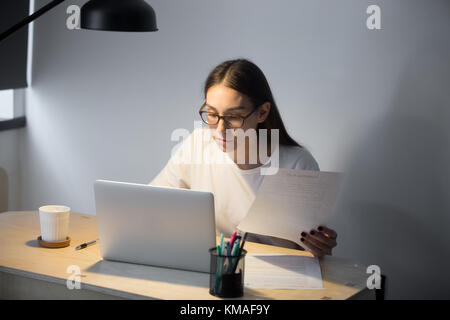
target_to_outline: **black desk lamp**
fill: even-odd
[[[81,14],[80,27],[84,29],[112,31],[145,32],[157,31],[156,20],[156,16],[152,7],[143,0],[90,0],[82,6],[80,16]],[[0,42],[20,28],[26,25],[65,0],[54,0],[48,4],[10,28],[0,34]]]

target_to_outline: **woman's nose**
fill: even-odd
[[[224,134],[222,135],[225,136],[226,130],[225,122],[223,118],[220,118],[218,123],[217,124],[217,128],[216,130]]]

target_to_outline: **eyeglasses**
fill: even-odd
[[[245,116],[231,115],[220,116],[219,114],[205,111],[206,110],[201,110],[206,106],[206,101],[200,109],[199,112],[201,118],[204,123],[210,125],[217,125],[221,119],[223,119],[227,128],[241,128],[244,124],[245,120],[253,114],[257,109],[258,111],[259,106],[255,107],[249,114]]]

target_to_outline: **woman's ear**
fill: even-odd
[[[271,106],[270,102],[267,101],[259,107],[258,114],[258,123],[261,123],[265,121],[269,114]]]

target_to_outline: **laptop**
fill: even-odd
[[[216,245],[214,202],[213,193],[190,190],[104,180],[95,180],[94,187],[96,212],[101,255],[103,259],[202,272],[210,272],[210,256],[208,250]]]

